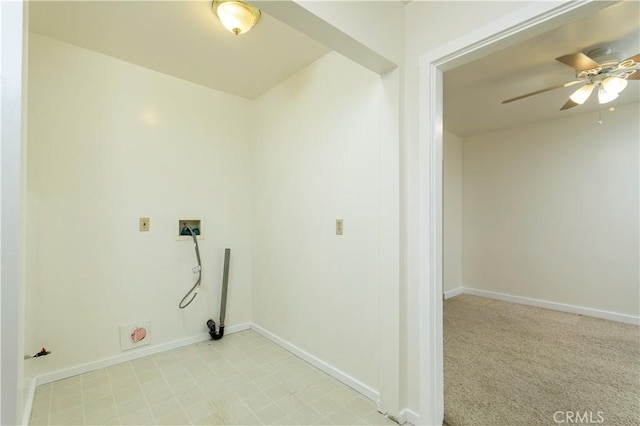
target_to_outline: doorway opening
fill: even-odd
[[[444,419],[443,306],[443,219],[442,215],[443,201],[443,72],[527,39],[610,5],[597,2],[583,3],[565,3],[559,6],[548,4],[533,4],[490,25],[486,26],[425,54],[420,57],[420,80],[419,137],[418,144],[419,162],[417,182],[414,186],[420,210],[415,224],[418,230],[418,267],[420,375],[419,374],[421,392],[420,411],[424,417],[421,422],[427,424],[441,424]]]

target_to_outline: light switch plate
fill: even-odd
[[[343,235],[343,219],[336,219],[336,235]]]

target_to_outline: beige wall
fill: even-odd
[[[443,190],[443,292],[460,288],[463,284],[462,265],[462,215],[463,207],[462,203],[463,183],[463,139],[452,133],[445,131],[443,141],[444,145]]]
[[[227,327],[251,320],[251,203],[247,121],[251,122],[250,102],[32,33],[30,51],[28,171],[29,213],[28,241],[34,242],[28,264],[32,295],[27,324],[29,348],[46,346],[53,354],[38,361],[36,375],[120,354],[119,324],[150,319],[153,345],[206,333],[206,319],[218,316],[224,247],[233,249],[227,318]],[[199,243],[203,266],[203,288],[192,305],[179,311],[178,303],[196,279],[191,269],[196,263],[192,241],[175,241],[178,217],[185,215],[203,217],[205,238]],[[150,232],[138,232],[138,218],[150,216]]]
[[[598,125],[598,112],[580,114],[561,119],[470,137],[464,138],[463,258],[465,287],[497,292],[624,314],[638,316],[640,295],[639,258],[639,175],[638,104],[619,106],[614,112],[603,111],[603,125]]]

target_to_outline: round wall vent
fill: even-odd
[[[143,327],[136,327],[131,331],[130,336],[131,341],[135,343],[142,341],[146,336],[147,334],[147,330]]]

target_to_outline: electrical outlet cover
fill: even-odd
[[[148,217],[140,217],[139,220],[139,231],[142,232],[149,232],[150,228],[150,218]]]
[[[120,333],[121,351],[124,351],[137,348],[143,346],[149,345],[151,342],[150,321],[146,320],[142,321],[125,324],[120,325]]]

